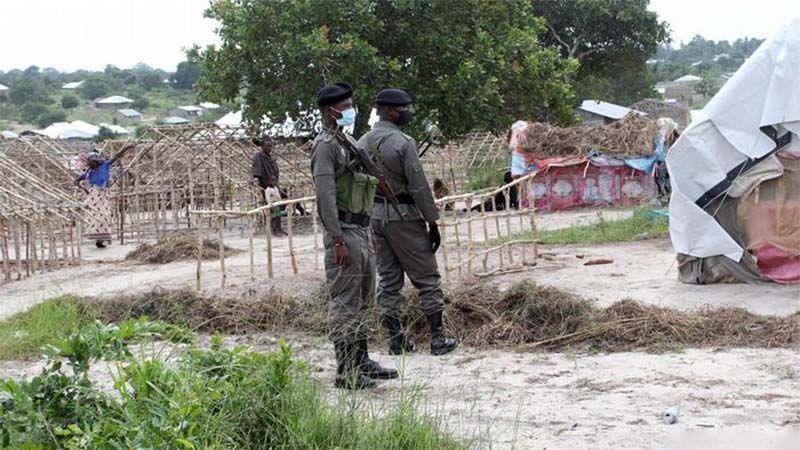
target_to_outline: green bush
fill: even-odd
[[[467,192],[476,191],[492,187],[498,187],[504,184],[504,174],[507,169],[500,167],[478,167],[470,170],[465,190]]]
[[[36,123],[40,128],[45,128],[50,125],[57,122],[63,122],[67,120],[67,115],[64,111],[58,110],[49,110],[39,115],[36,119]]]
[[[0,444],[6,448],[54,448],[77,449],[115,448],[201,449],[322,449],[439,449],[464,448],[463,444],[443,433],[432,419],[422,416],[417,408],[414,396],[403,396],[398,404],[387,411],[370,411],[347,392],[331,406],[324,393],[309,375],[307,366],[293,358],[290,348],[280,340],[277,351],[265,354],[246,351],[244,347],[226,348],[217,334],[207,350],[192,348],[174,361],[165,361],[144,354],[134,358],[128,348],[128,343],[153,338],[185,341],[188,335],[180,329],[141,319],[116,326],[96,323],[51,347],[45,369],[30,381],[0,381]],[[121,360],[114,374],[113,394],[95,385],[89,375],[91,364],[100,359]],[[64,358],[73,371],[61,371]]]
[[[77,96],[70,94],[66,94],[62,97],[61,104],[64,109],[72,109],[78,107],[80,103],[80,101]]]

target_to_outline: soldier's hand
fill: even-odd
[[[431,243],[432,249],[434,253],[438,250],[441,244],[441,236],[437,222],[431,222],[427,225],[429,225],[429,236]]]
[[[346,243],[342,237],[334,238],[333,245],[333,250],[336,264],[345,268],[350,267],[350,258],[348,249]]]

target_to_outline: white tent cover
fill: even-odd
[[[707,192],[725,180],[732,170],[744,162],[764,156],[776,148],[776,143],[759,129],[763,126],[774,126],[780,137],[790,131],[792,141],[787,150],[794,152],[800,151],[800,18],[780,29],[775,36],[764,42],[727,83],[677,141],[668,154],[667,161],[673,190],[670,205],[670,233],[674,249],[680,253],[702,258],[723,255],[737,261],[741,259],[743,250],[715,219],[695,203]]]

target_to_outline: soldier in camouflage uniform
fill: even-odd
[[[375,100],[380,121],[374,124],[372,130],[359,139],[359,145],[367,149],[383,172],[398,198],[401,210],[405,217],[401,217],[382,196],[377,195],[372,217],[372,226],[378,254],[377,261],[379,277],[378,302],[382,310],[384,325],[390,333],[389,353],[397,354],[414,350],[414,346],[404,335],[400,316],[401,292],[406,274],[418,290],[422,308],[429,322],[431,334],[431,353],[439,356],[457,348],[457,341],[444,335],[442,317],[444,301],[435,253],[441,243],[437,222],[439,218],[433,195],[419,160],[416,143],[400,129],[411,121],[411,112],[408,107],[412,100],[406,92],[396,89],[387,89],[380,92]]]
[[[323,87],[319,92],[318,100],[323,122],[323,129],[313,142],[311,166],[315,187],[318,211],[324,228],[325,266],[329,292],[329,335],[335,347],[337,365],[336,388],[361,389],[375,386],[373,379],[397,378],[397,370],[383,368],[368,357],[367,340],[370,329],[368,313],[375,296],[375,255],[372,247],[369,223],[377,180],[360,171],[352,162],[351,156],[335,138],[338,127],[350,126],[356,118],[352,105],[353,90],[348,84],[340,83]]]

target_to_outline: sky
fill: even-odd
[[[0,5],[0,70],[23,69],[31,65],[69,71],[79,69],[99,70],[110,64],[126,69],[140,62],[167,70],[174,70],[177,64],[184,59],[184,49],[194,44],[204,45],[217,42],[215,31],[216,23],[202,16],[209,0],[1,0]],[[651,8],[669,23],[673,32],[673,43],[688,42],[697,33],[714,40],[734,40],[740,37],[767,38],[780,24],[800,16],[800,0],[651,0]]]

